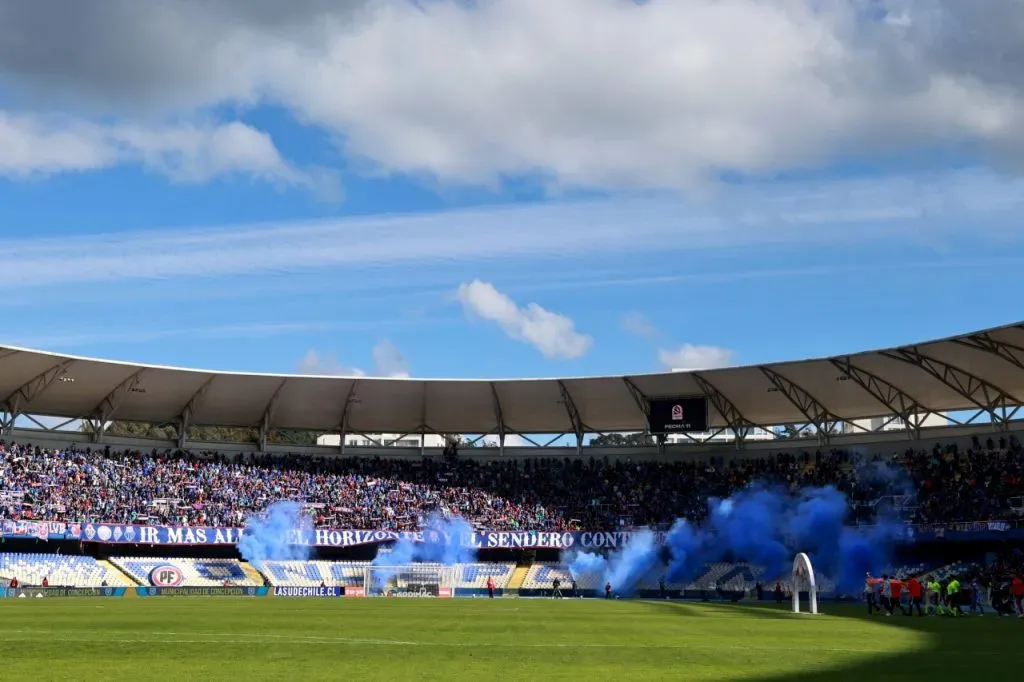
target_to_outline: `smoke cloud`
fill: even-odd
[[[577,552],[570,555],[567,560],[570,574],[577,581],[587,577],[598,577],[602,583],[610,583],[620,595],[628,595],[634,592],[641,581],[660,566],[660,551],[655,534],[651,530],[644,529],[634,533],[622,551],[606,557],[598,554],[587,552]]]
[[[263,516],[254,516],[249,518],[238,545],[238,549],[243,558],[257,566],[266,561],[308,560],[312,551],[309,546],[296,544],[295,538],[305,533],[313,532],[313,524],[311,519],[303,515],[301,507],[297,502],[284,501],[273,504]]]
[[[382,589],[392,577],[398,573],[399,567],[415,563],[432,563],[450,566],[462,563],[472,563],[476,557],[476,548],[463,545],[462,538],[472,534],[474,528],[463,519],[458,517],[446,518],[439,515],[429,517],[422,533],[422,543],[404,537],[393,544],[390,552],[379,553],[371,564],[379,568],[373,572],[374,583],[370,588],[376,590]]]
[[[663,547],[659,547],[650,531],[639,531],[622,550],[607,557],[587,552],[570,553],[564,560],[573,578],[598,577],[624,596],[634,592],[641,581],[663,571],[666,582],[687,584],[703,574],[708,563],[745,561],[762,569],[761,578],[766,581],[788,576],[796,552],[807,552],[818,575],[831,577],[840,593],[858,593],[867,570],[877,575],[889,568],[895,546],[907,540],[906,527],[895,519],[877,518],[871,526],[848,526],[850,508],[845,494],[830,486],[804,489],[793,492],[785,488],[763,484],[756,484],[728,498],[709,500],[707,520],[699,525],[684,519],[677,520],[665,537]],[[903,494],[910,489],[902,472],[875,467],[868,474]]]
[[[882,573],[890,563],[895,544],[907,537],[902,523],[882,518],[870,526],[846,526],[849,510],[846,496],[831,486],[805,489],[792,493],[780,488],[755,486],[727,499],[709,501],[709,523],[697,528],[683,521],[677,523],[665,538],[668,554],[667,579],[672,582],[689,582],[698,576],[708,562],[744,560],[763,568],[762,578],[771,580],[787,575],[796,552],[807,552],[817,574],[828,576],[835,581],[838,592],[855,592],[859,590],[865,572]]]

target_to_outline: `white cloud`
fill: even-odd
[[[658,349],[658,360],[665,369],[676,370],[700,370],[713,369],[730,366],[733,362],[733,351],[721,347],[701,345],[684,344],[674,349]]]
[[[398,348],[389,340],[383,339],[372,348],[372,355],[376,376],[380,376],[396,378],[409,378],[408,364],[405,358]]]
[[[104,345],[141,344],[170,338],[185,338],[193,340],[220,339],[260,339],[281,336],[336,330],[341,326],[333,323],[313,322],[266,322],[267,323],[221,325],[206,327],[147,329],[138,326],[119,328],[107,326],[95,330],[78,326],[71,332],[49,335],[24,336],[19,334],[16,326],[9,332],[0,331],[1,336],[14,346],[45,350],[60,350],[91,345]]]
[[[399,350],[391,341],[385,339],[378,342],[371,351],[374,366],[371,374],[357,367],[341,364],[335,355],[310,349],[300,361],[296,371],[301,374],[316,376],[331,376],[362,377],[367,376],[397,378],[409,378],[408,362]]]
[[[367,375],[363,370],[353,367],[344,365],[339,362],[336,356],[322,353],[314,349],[310,349],[298,364],[296,371],[300,374],[315,376],[331,376],[362,377]]]
[[[385,266],[403,267],[403,278],[448,271],[450,264],[529,260],[532,268],[551,263],[551,284],[577,273],[596,257],[625,254],[684,253],[705,249],[788,245],[893,243],[917,239],[936,244],[942,236],[970,234],[974,239],[1021,236],[1019,216],[1024,210],[1024,180],[1003,179],[990,173],[964,171],[937,176],[897,177],[765,186],[755,184],[725,189],[705,200],[618,199],[387,216],[358,216],[331,220],[102,234],[56,239],[0,238],[0,263],[8,289],[146,280],[195,282],[197,277],[249,277],[257,285],[263,275],[362,268],[363,272]]]
[[[623,315],[621,322],[622,329],[627,332],[636,336],[649,339],[655,338],[658,334],[658,330],[652,322],[642,313],[638,311],[630,311]]]
[[[751,174],[820,166],[835,158],[974,142],[1018,163],[1024,155],[1024,74],[1011,56],[1019,49],[1024,8],[1017,0],[986,0],[984,13],[962,0],[698,0],[685,2],[614,0],[430,0],[294,1],[251,0],[239,6],[193,0],[111,0],[97,7],[57,0],[34,0],[0,7],[0,72],[9,91],[26,100],[119,114],[129,111],[179,112],[267,102],[281,105],[303,121],[323,128],[373,168],[429,174],[448,182],[492,183],[498,176],[540,172],[559,184],[622,188],[689,188],[725,170]]]
[[[337,195],[340,189],[330,173],[297,169],[284,160],[268,134],[241,123],[147,126],[119,123],[101,125],[80,119],[13,114],[0,111],[0,174],[12,178],[31,177],[106,169],[125,164],[141,164],[179,183],[204,183],[216,178],[243,174],[257,180],[283,186],[298,186],[315,192],[326,198]]]
[[[504,443],[504,447],[509,448],[530,447],[533,445],[527,439],[520,435],[515,433],[506,433]]]
[[[725,367],[733,364],[734,353],[731,349],[707,345],[696,345],[687,343],[671,348],[659,348],[657,352],[658,361],[662,369],[673,370],[698,370]],[[622,326],[625,331],[652,342],[657,340],[664,335],[649,318],[637,311],[632,311],[622,317]]]
[[[507,335],[514,339],[529,343],[549,359],[576,359],[586,354],[593,345],[593,339],[576,331],[574,321],[567,316],[547,310],[535,303],[530,303],[523,307],[518,306],[511,298],[500,292],[490,283],[475,280],[459,286],[456,296],[466,312],[498,324]]]

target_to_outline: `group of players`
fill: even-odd
[[[905,616],[913,616],[916,608],[917,616],[933,615],[964,616],[966,606],[971,614],[984,615],[986,602],[997,615],[1024,618],[1024,579],[1018,574],[1011,579],[986,586],[976,578],[964,586],[955,575],[941,581],[929,576],[921,580],[915,577],[905,580],[886,575],[876,578],[869,573],[865,577],[864,592],[869,614],[884,614],[891,617],[897,611]]]

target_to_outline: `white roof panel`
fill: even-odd
[[[490,382],[476,381],[451,381],[449,382],[426,382],[426,400],[425,423],[433,431],[453,434],[498,432],[498,419],[494,396]]]
[[[562,433],[574,430],[563,387],[585,426],[595,431],[643,430],[644,416],[629,387],[631,383],[646,399],[703,395],[702,387],[691,372],[589,378],[494,380],[393,379],[326,377],[233,373],[150,366],[75,357],[0,346],[0,409],[67,418],[95,417],[100,407],[112,418],[163,423],[178,421],[188,403],[193,402],[192,425],[258,426],[268,412],[270,427],[337,431],[345,414],[350,433],[413,433],[423,429],[445,433],[484,433],[496,431],[499,407],[507,430],[525,433]],[[935,412],[977,409],[964,393],[996,386],[1016,403],[1024,403],[1024,325],[1016,324],[890,350],[857,353],[841,358],[912,397],[924,408]],[[702,371],[698,373],[749,422],[765,425],[805,422],[806,418],[784,391],[773,385],[760,365]],[[800,388],[840,418],[849,420],[887,415],[888,409],[855,381],[843,379],[844,371],[826,358],[764,365]],[[712,427],[728,426],[711,402],[709,416]],[[986,401],[983,389],[973,397]]]

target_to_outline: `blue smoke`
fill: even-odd
[[[879,518],[873,526],[857,527],[845,525],[849,509],[846,496],[832,487],[810,488],[791,493],[783,489],[755,485],[725,500],[709,500],[709,520],[703,526],[695,527],[684,520],[678,521],[665,538],[669,557],[666,577],[670,582],[687,583],[698,577],[707,563],[722,561],[746,561],[763,568],[762,578],[772,580],[788,575],[794,555],[798,552],[807,552],[817,575],[832,577],[840,593],[858,592],[866,571],[879,574],[888,567],[895,545],[906,537],[905,528],[898,522]]]
[[[859,593],[865,572],[880,574],[889,568],[895,546],[907,538],[905,525],[892,519],[878,518],[872,526],[848,526],[849,503],[845,495],[832,486],[802,489],[795,492],[776,486],[754,484],[728,498],[708,500],[708,519],[698,526],[685,519],[677,520],[665,537],[664,550],[660,549],[648,531],[640,531],[623,550],[607,557],[579,551],[565,557],[574,578],[599,576],[624,595],[634,590],[640,581],[663,567],[667,583],[687,584],[703,574],[708,563],[746,561],[762,569],[762,581],[788,577],[796,552],[808,553],[818,576],[827,576],[835,582],[838,593]],[[864,474],[888,492],[898,489],[902,495],[911,490],[905,472],[874,463]]]
[[[665,537],[665,544],[669,554],[669,559],[665,578],[668,583],[688,583],[702,573],[706,562],[705,553],[705,539],[706,535],[703,529],[695,527],[685,519],[678,519]]]
[[[399,572],[400,567],[415,563],[433,563],[448,566],[474,562],[476,555],[475,547],[463,545],[463,538],[472,536],[473,528],[469,523],[458,517],[446,518],[439,515],[429,517],[422,533],[423,541],[419,542],[404,537],[394,543],[390,551],[378,553],[371,565],[380,568],[372,573],[374,584],[366,587],[374,591],[379,591],[384,588],[389,580]]]
[[[416,546],[412,561],[431,563],[438,563],[449,566],[461,563],[471,563],[476,559],[476,549],[462,544],[462,538],[471,537],[474,532],[473,527],[462,518],[454,517],[446,519],[438,516],[429,518],[423,534],[423,541]]]
[[[589,580],[601,584],[610,583],[615,591],[624,597],[634,592],[639,584],[660,566],[659,548],[654,533],[645,529],[633,533],[629,541],[622,550],[607,557],[593,553],[580,551],[571,554],[564,559],[568,565],[570,574],[575,581]]]
[[[724,500],[713,499],[709,501],[710,513],[707,530],[715,541],[710,547],[719,549],[718,555],[710,557],[709,561],[717,561],[739,557],[764,568],[766,574],[779,575],[792,558],[792,553],[781,540],[786,501],[782,491],[755,487]]]
[[[276,503],[269,507],[264,515],[250,517],[237,546],[243,558],[258,567],[265,561],[307,560],[312,554],[311,546],[295,544],[296,536],[311,532],[313,528],[312,520],[302,514],[301,506],[296,502],[284,501]]]
[[[597,554],[583,551],[579,551],[569,555],[563,562],[567,564],[570,575],[574,580],[579,581],[585,578],[594,577],[603,577],[608,568],[608,561],[607,557]]]
[[[633,592],[641,581],[659,566],[659,548],[654,534],[648,530],[641,530],[634,533],[622,551],[612,556],[609,562],[609,569],[605,575],[605,581],[611,584],[619,594],[627,595]]]

